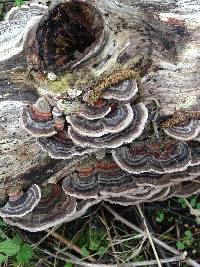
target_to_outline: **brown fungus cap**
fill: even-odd
[[[116,165],[109,162],[104,162],[104,164],[99,165],[95,165],[94,168],[90,168],[82,169],[74,173],[67,175],[64,179],[62,183],[63,189],[67,194],[74,196],[81,199],[95,198],[99,198],[106,199],[113,196],[120,196],[124,194],[138,189],[134,177],[126,172],[120,169]]]
[[[95,105],[97,101],[101,98],[117,100],[122,101],[128,101],[132,99],[136,94],[138,91],[138,89],[136,81],[140,81],[140,79],[138,75],[133,69],[127,69],[129,68],[125,69],[117,70],[112,73],[92,87],[88,92],[84,94],[83,99],[83,100],[91,105]]]
[[[8,192],[9,196],[9,199],[6,205],[0,208],[0,216],[3,217],[21,217],[29,213],[37,206],[40,201],[41,197],[41,193],[40,188],[38,185],[34,184],[25,192],[20,191],[19,188],[15,190],[18,190],[16,191]]]
[[[84,118],[89,120],[93,120],[97,119],[102,118],[108,114],[111,110],[111,108],[109,104],[107,104],[105,100],[101,99],[93,106],[85,105],[85,108],[84,108],[78,112],[78,115]]]
[[[114,99],[120,101],[126,101],[130,100],[135,96],[138,91],[138,89],[136,81],[132,79],[128,79],[130,80],[125,80],[109,87],[105,90],[102,96],[103,98],[108,99]]]
[[[119,197],[113,197],[106,200],[109,202],[115,204],[124,205],[122,206],[134,205],[140,203],[145,202],[162,201],[172,196],[177,191],[169,186],[168,187],[162,188],[152,188],[151,186],[151,191],[150,189],[149,193],[144,194],[140,194],[140,190],[138,190],[138,195],[134,196],[136,195],[132,196],[131,194],[127,194],[123,196]]]
[[[74,130],[72,126],[69,127],[69,133],[70,137],[74,142],[76,144],[79,146],[83,147],[104,148],[115,148],[120,146],[124,143],[129,143],[133,141],[135,139],[140,136],[144,129],[148,116],[148,111],[144,104],[140,103],[141,104],[134,105],[132,106],[133,116],[134,114],[133,119],[131,123],[126,129],[121,132],[112,134],[108,134],[98,137],[92,137],[84,136],[78,133]]]
[[[129,126],[133,119],[133,111],[130,105],[131,104],[123,104],[121,105],[116,105],[104,118],[93,120],[87,120],[80,116],[75,114],[75,115],[68,116],[67,119],[68,123],[72,126],[72,129],[81,135],[91,137],[100,137],[107,134],[111,134],[120,132],[127,128]]]
[[[44,151],[48,152],[48,153],[51,157],[57,159],[67,159],[71,158],[75,156],[80,156],[85,154],[89,154],[96,151],[96,149],[92,148],[83,148],[76,145],[73,142],[68,136],[67,132],[63,130],[64,131],[60,131],[55,135],[51,137],[47,138],[39,138],[37,141]]]
[[[46,137],[51,136],[56,134],[56,132],[54,127],[54,123],[52,115],[52,109],[50,105],[47,100],[43,97],[40,97],[37,101],[33,106],[28,106],[23,109],[22,118],[22,125],[24,126],[25,130],[31,134],[36,137]]]
[[[188,170],[180,172],[172,173],[159,174],[154,172],[148,173],[134,174],[134,176],[136,180],[136,184],[139,186],[145,186],[162,187],[169,186],[173,184],[177,184],[182,182],[187,181],[193,180],[198,177],[198,174],[196,173],[194,174],[189,172],[189,170]]]
[[[172,139],[170,143],[170,141],[163,143],[162,142],[158,143],[154,143],[150,145],[143,143],[140,145],[133,145],[131,149],[127,146],[121,147],[117,149],[112,151],[113,158],[120,168],[130,173],[139,174],[145,172],[167,173],[171,173],[186,170],[188,166],[192,165],[192,159],[191,150],[189,145],[180,141],[175,143]]]
[[[200,177],[198,177],[192,181],[186,182],[181,186],[180,190],[177,191],[176,194],[177,197],[189,197],[194,194],[196,194],[200,191],[199,190]]]
[[[56,132],[54,126],[53,120],[43,120],[45,121],[40,120],[36,120],[36,117],[34,116],[34,112],[31,107],[27,107],[25,108],[24,108],[22,116],[22,123],[26,131],[36,137],[48,137],[56,134]]]
[[[68,217],[73,216],[76,210],[76,202],[75,198],[68,196],[64,193],[59,185],[55,184],[49,184],[46,186],[41,188],[42,192],[41,200],[38,205],[34,208],[32,212],[22,217],[16,218],[8,218],[4,220],[12,225],[15,225],[23,229],[28,230],[33,232],[40,231],[64,222]]]
[[[185,121],[164,129],[164,132],[169,136],[173,138],[178,140],[182,140],[187,141],[195,139],[198,135],[200,131],[200,120],[190,119],[186,121]]]

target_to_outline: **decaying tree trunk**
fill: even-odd
[[[84,164],[102,159],[105,153],[112,153],[117,163],[123,170],[127,170],[114,151],[118,145],[108,145],[87,153],[77,152],[71,157],[57,156],[48,148],[44,149],[44,142],[39,145],[37,139],[46,137],[27,130],[30,121],[24,123],[22,116],[23,108],[29,105],[33,105],[39,97],[44,96],[55,106],[54,102],[61,98],[74,104],[79,96],[79,90],[85,94],[86,102],[92,105],[101,97],[107,87],[132,79],[136,81],[138,93],[133,97],[135,106],[141,104],[144,112],[148,111],[148,121],[143,114],[139,127],[143,133],[138,134],[135,141],[131,139],[130,143],[143,142],[142,151],[146,144],[158,142],[159,146],[168,138],[173,138],[172,144],[178,141],[183,146],[190,146],[199,148],[200,131],[200,0],[111,0],[59,1],[53,1],[49,10],[40,6],[33,12],[28,9],[17,14],[10,13],[0,27],[0,166],[0,181],[2,204],[6,201],[7,193],[15,187],[27,190],[33,183],[41,186],[50,183],[57,183]],[[156,167],[144,167],[144,171],[139,170],[126,172],[136,174],[153,172],[159,174],[180,173],[180,177],[175,182],[169,177],[168,192],[159,198],[163,199],[172,195],[186,195],[200,190],[198,172],[198,168],[200,163],[199,154],[190,148],[190,153],[185,156],[184,152],[171,151],[173,155],[183,153],[185,157],[180,167],[179,159],[174,156],[176,163],[170,162],[167,171],[157,171]],[[62,61],[58,58],[61,54],[52,55],[50,38],[55,35],[51,31],[55,25],[50,18],[62,11],[51,11],[59,5],[67,2],[78,5],[82,3],[87,4],[77,11],[82,15],[82,20],[73,9],[66,7],[69,16],[82,25],[78,29],[81,41],[69,34],[70,38],[79,46],[69,57],[67,53]],[[33,231],[43,229],[62,221],[66,221],[81,215],[85,211],[86,207],[81,211],[82,205],[76,215],[65,216],[62,220],[50,219],[35,227],[20,219],[20,215],[15,214],[14,219],[9,218],[8,222]],[[157,183],[163,186],[168,178],[162,178],[161,181],[146,176],[135,188],[146,189],[149,185],[155,187]],[[119,194],[111,197],[109,201],[119,203],[123,203],[123,194]],[[187,188],[180,188],[181,182],[187,180],[197,181]],[[97,192],[98,197],[90,197],[91,201],[97,202],[104,198]],[[40,41],[38,30],[45,25],[46,29],[40,32],[43,37],[44,44]],[[160,155],[165,159],[166,147]],[[81,32],[82,27],[86,30],[87,36]],[[87,5],[91,5],[96,11],[91,11]],[[90,12],[96,12],[95,20]],[[74,51],[70,40],[68,46]],[[44,45],[41,53],[39,44]],[[76,145],[80,145],[81,141],[77,139]],[[55,31],[59,31],[59,23]],[[54,63],[49,62],[50,56]],[[89,97],[87,93],[93,90]],[[193,158],[188,160],[191,153]],[[128,141],[124,140],[120,146]],[[145,201],[144,194],[141,201]],[[130,204],[131,200],[124,201]],[[174,189],[171,185],[179,187]],[[5,216],[10,217],[11,212]],[[47,139],[52,135],[46,135]],[[70,194],[77,197],[75,193]],[[71,124],[72,118],[69,118]]]

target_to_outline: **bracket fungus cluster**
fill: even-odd
[[[161,102],[161,110],[151,98],[151,91],[147,89],[152,69],[154,52],[152,47],[160,39],[164,33],[156,35],[151,26],[148,31],[143,19],[134,20],[130,12],[125,14],[127,23],[124,23],[123,9],[116,12],[116,5],[107,6],[103,1],[68,0],[53,4],[49,7],[37,4],[12,9],[7,15],[5,21],[0,23],[0,75],[6,74],[7,87],[12,87],[11,98],[5,101],[13,101],[12,96],[21,92],[21,97],[13,100],[20,102],[19,108],[20,116],[14,123],[24,134],[20,144],[26,148],[21,158],[14,159],[11,165],[19,165],[31,159],[26,156],[30,151],[30,143],[35,147],[36,157],[31,166],[27,165],[17,169],[16,175],[3,173],[1,183],[2,196],[1,200],[0,215],[8,223],[30,231],[39,231],[63,222],[70,221],[84,214],[90,206],[102,201],[124,205],[133,205],[137,203],[164,200],[172,196],[187,196],[200,191],[200,111],[197,104],[194,110],[164,113],[162,109],[165,103]],[[28,98],[23,92],[28,90],[32,96]],[[5,86],[0,83],[0,88],[3,92]],[[158,98],[162,97],[158,89]],[[8,153],[6,148],[3,153]],[[13,121],[7,121],[12,125]],[[11,146],[15,147],[11,140]]]

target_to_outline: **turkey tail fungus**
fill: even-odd
[[[33,232],[43,230],[61,223],[70,221],[83,215],[92,206],[102,201],[119,204],[125,206],[144,202],[161,201],[173,196],[189,196],[200,191],[200,64],[200,4],[195,0],[195,13],[191,1],[164,1],[158,0],[136,1],[122,0],[115,1],[89,0],[56,0],[49,7],[39,4],[32,4],[11,9],[3,22],[0,22],[0,147],[0,193],[0,215],[7,223]]]

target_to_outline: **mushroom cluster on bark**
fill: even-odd
[[[81,217],[92,205],[105,201],[126,206],[138,203],[164,200],[172,196],[188,196],[200,191],[200,88],[199,66],[200,50],[198,23],[198,17],[187,17],[184,2],[174,6],[169,3],[161,9],[159,1],[148,0],[145,6],[139,1],[109,1],[72,0],[68,1],[55,1],[49,6],[34,3],[11,9],[0,26],[0,134],[2,146],[0,163],[1,167],[0,176],[0,216],[8,223],[30,231],[39,231]],[[200,14],[200,5],[197,4],[198,14]],[[186,96],[190,90],[194,95]],[[196,50],[191,56],[191,48]]]

